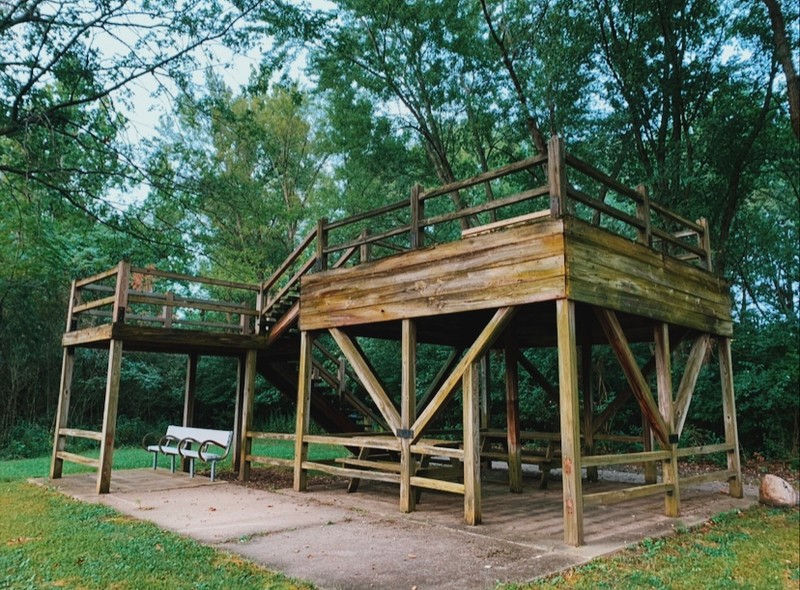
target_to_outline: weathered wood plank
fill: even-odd
[[[704,473],[683,477],[680,481],[683,486],[691,485],[698,485],[711,482],[724,482],[729,484],[737,478],[737,472],[734,470],[721,470],[708,473]]]
[[[286,459],[255,455],[247,455],[246,459],[248,462],[272,466],[293,468],[295,463],[293,459]]]
[[[519,401],[519,380],[517,358],[518,350],[507,342],[505,350],[506,417],[507,429],[507,454],[506,459],[508,463],[509,481],[509,488],[512,493],[522,493],[522,464],[521,460],[522,448],[520,436]]]
[[[401,411],[400,422],[403,429],[410,430],[416,417],[416,363],[417,349],[416,326],[413,320],[403,320],[402,325],[401,350]],[[411,478],[416,469],[416,462],[410,450],[411,439],[404,436],[401,440],[401,452],[400,511],[406,513],[413,511],[415,507],[415,495],[411,487]],[[419,188],[417,185],[411,199],[418,196]]]
[[[556,302],[559,379],[562,470],[564,533],[565,544],[578,546],[583,544],[583,500],[581,476],[580,423],[578,395],[579,395],[575,322],[575,307],[573,302],[561,299]]]
[[[481,309],[504,307],[507,301],[525,303],[548,300],[564,294],[564,280],[562,224],[560,220],[543,222],[486,235],[478,239],[448,243],[415,251],[350,268],[309,275],[302,280],[300,329],[316,329],[415,317],[421,317]]]
[[[400,428],[401,421],[400,416],[384,389],[359,349],[346,333],[336,328],[328,330],[358,376],[361,383],[377,407],[386,422],[394,432]]]
[[[294,457],[294,476],[293,487],[295,491],[307,491],[307,476],[304,464],[307,458],[308,450],[308,442],[306,438],[309,434],[311,402],[311,371],[313,363],[312,351],[314,338],[313,334],[303,331],[301,335],[299,360],[300,364],[298,378],[298,396],[296,408],[295,444]]]
[[[238,476],[241,481],[249,481],[250,473],[250,464],[245,457],[251,454],[252,440],[246,435],[252,429],[255,395],[256,351],[251,350],[246,353],[244,364],[242,409],[241,426],[241,438],[238,445],[240,456],[239,466],[240,468]]]
[[[743,498],[743,491],[736,410],[730,338],[720,338],[718,343],[719,349],[719,361],[722,392],[723,417],[725,434],[725,442],[732,447],[727,454],[727,462],[728,470],[734,473],[733,477],[729,480],[729,492],[732,497]]]
[[[326,463],[307,461],[303,461],[302,468],[304,471],[313,470],[335,475],[351,478],[380,481],[399,484],[400,476],[396,473],[391,473],[341,467]]]
[[[59,453],[63,452],[66,444],[66,440],[64,436],[60,434],[62,430],[67,428],[71,397],[71,389],[75,357],[75,352],[73,348],[68,347],[63,350],[61,376],[59,392],[59,397],[56,416],[55,430],[53,452],[51,461],[50,478],[55,479],[61,478],[63,470],[63,460],[59,457]]]
[[[674,406],[672,394],[671,351],[669,340],[669,324],[661,323],[655,326],[654,331],[657,388],[659,409],[670,434],[675,433],[675,421]],[[670,460],[662,465],[663,483],[673,486],[665,495],[665,516],[676,517],[680,515],[680,487],[676,449],[678,444],[673,442],[670,446]]]
[[[630,453],[625,453],[605,455],[595,455],[582,457],[582,467],[594,466],[598,467],[616,465],[646,463],[646,462],[666,460],[672,456],[670,450],[661,450],[659,451],[650,451]]]
[[[57,454],[57,458],[62,461],[67,461],[92,467],[96,469],[100,469],[100,460],[64,451],[59,451]]]
[[[601,504],[611,504],[660,494],[666,492],[672,486],[664,483],[657,483],[655,484],[645,485],[604,492],[583,495],[584,506],[593,506]]]
[[[423,488],[450,493],[465,495],[465,485],[460,483],[434,479],[420,476],[413,476],[411,479],[411,484],[415,487]]]
[[[70,428],[60,428],[58,432],[62,436],[72,437],[85,439],[98,441],[102,441],[103,437],[103,433],[101,432]]]
[[[688,413],[692,397],[700,372],[706,361],[706,358],[710,343],[710,337],[706,334],[702,334],[696,338],[689,355],[679,387],[676,397],[675,410],[675,431],[679,437],[682,433]]]
[[[694,455],[702,455],[715,453],[733,451],[733,445],[728,443],[718,443],[720,444],[704,445],[692,447],[686,447],[677,449],[676,454],[678,458],[681,458]]]
[[[111,340],[109,347],[109,352],[107,376],[102,425],[102,438],[100,442],[100,449],[99,466],[97,478],[97,494],[104,494],[109,492],[113,459],[117,414],[123,345],[120,340]],[[123,302],[124,297],[120,297],[118,302]]]
[[[464,483],[464,517],[467,525],[479,525],[482,518],[481,502],[480,459],[479,372],[477,362],[472,362],[466,367],[462,379],[463,409],[464,455],[463,463]]]

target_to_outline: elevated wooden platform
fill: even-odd
[[[689,220],[651,201],[643,186],[633,190],[565,152],[559,138],[552,138],[546,153],[428,191],[416,185],[409,198],[338,221],[321,220],[265,283],[254,285],[131,267],[126,263],[93,277],[74,281],[63,344],[65,352],[51,476],[60,478],[62,462],[83,459],[64,450],[67,437],[89,438],[101,442],[97,492],[109,492],[122,349],[189,354],[184,423],[190,426],[198,355],[236,356],[240,362],[236,391],[236,459],[241,479],[248,479],[252,463],[293,464],[295,490],[304,491],[309,470],[400,484],[400,511],[414,511],[418,490],[426,488],[463,496],[464,520],[472,526],[481,522],[481,451],[495,456],[506,451],[481,449],[488,427],[488,351],[503,350],[507,462],[510,493],[522,491],[522,447],[519,366],[558,408],[559,428],[548,441],[559,446],[565,542],[583,544],[583,507],[661,494],[666,515],[677,516],[681,509],[677,461],[693,454],[725,453],[728,468],[706,477],[726,482],[733,497],[742,493],[730,347],[732,331],[728,284],[714,273],[707,222]],[[109,348],[109,366],[102,432],[90,432],[67,427],[72,366],[76,347]],[[725,443],[681,448],[680,440],[697,380],[715,345],[719,364]],[[297,401],[295,435],[252,431],[256,372],[260,372],[284,394]],[[643,416],[642,450],[614,455],[596,455],[594,444],[613,414],[631,399]],[[609,346],[628,384],[602,412],[594,412],[593,346]],[[639,462],[646,465],[646,485],[609,493],[583,494],[582,471],[595,480],[598,467]],[[399,342],[400,390],[387,388],[356,337],[388,339]],[[430,383],[421,383],[416,371],[421,342],[447,347],[446,361]],[[294,459],[258,457],[251,452],[253,439],[294,440]],[[545,347],[555,348],[558,383],[553,385],[524,350]],[[354,455],[338,461],[309,461],[309,444],[342,444]],[[433,437],[437,418],[452,404],[460,404],[461,424],[442,440]],[[672,354],[684,342],[684,372],[676,388],[672,382]],[[648,343],[652,358],[641,367],[631,347],[635,342]],[[447,460],[448,477],[420,466]],[[333,437],[310,433],[310,416]],[[661,462],[661,480],[657,481],[655,462]],[[371,424],[365,436],[362,418]]]
[[[486,321],[486,311],[506,306],[523,306],[510,330],[521,347],[552,346],[555,341],[554,300],[563,299],[600,306],[627,314],[622,323],[630,341],[652,340],[652,321],[728,337],[732,332],[728,284],[712,273],[574,218],[542,219],[453,242],[414,250],[356,266],[307,275],[302,281],[299,324],[301,330],[315,330],[352,326],[354,334],[398,336],[400,319],[418,319],[418,340],[456,345],[471,341]],[[592,343],[606,342],[597,322],[581,328],[590,330]]]

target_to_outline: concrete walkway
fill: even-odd
[[[416,512],[406,515],[399,513],[396,486],[363,481],[357,494],[347,494],[343,486],[319,487],[301,495],[290,490],[262,491],[200,477],[191,479],[185,474],[146,470],[114,471],[110,495],[95,495],[95,474],[70,475],[58,480],[35,480],[39,484],[51,486],[79,500],[107,505],[125,514],[244,557],[290,576],[311,581],[321,589],[491,589],[498,582],[522,582],[586,562],[597,556],[612,553],[644,538],[667,534],[679,527],[693,526],[722,511],[748,507],[757,501],[756,490],[747,488],[744,500],[736,500],[722,493],[720,485],[682,491],[683,516],[678,520],[663,517],[663,498],[657,497],[587,510],[585,520],[587,546],[571,548],[561,543],[561,491],[557,481],[551,481],[550,490],[537,490],[537,482],[529,481],[522,495],[507,493],[501,472],[491,471],[483,485],[483,525],[471,528],[462,523],[463,505],[459,496],[425,492]],[[601,491],[625,484],[604,481],[597,484],[584,484]]]

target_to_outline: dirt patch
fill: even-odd
[[[293,471],[289,468],[273,466],[252,468],[249,481],[245,482],[238,481],[238,474],[232,471],[224,471],[219,474],[218,479],[253,489],[272,491],[284,489],[289,489],[293,487]],[[325,487],[340,486],[348,480],[344,478],[322,474],[309,474],[307,481],[309,486],[318,487]]]

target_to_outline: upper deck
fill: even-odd
[[[132,269],[123,263],[113,270],[74,283],[64,346],[99,346],[110,339],[125,339],[127,349],[162,351],[178,350],[236,355],[253,348],[291,355],[297,340],[285,337],[296,326],[305,331],[349,326],[353,332],[394,338],[400,319],[418,318],[422,340],[457,344],[461,333],[467,342],[489,312],[502,306],[523,306],[516,327],[521,343],[548,345],[552,340],[552,302],[561,298],[618,311],[629,338],[653,336],[648,320],[721,336],[732,335],[728,284],[713,272],[709,231],[705,220],[691,221],[650,200],[644,187],[630,188],[565,152],[560,138],[553,138],[546,153],[428,191],[416,185],[409,198],[341,220],[322,220],[266,282],[256,285],[174,274],[153,269]]]

